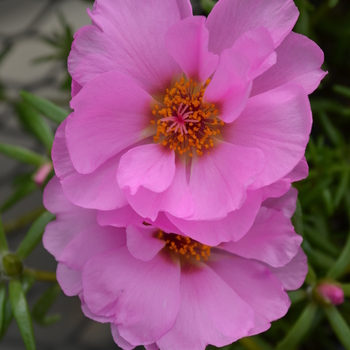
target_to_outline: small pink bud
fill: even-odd
[[[332,282],[323,282],[316,287],[317,294],[328,304],[339,305],[343,303],[344,301],[344,293],[342,289],[339,285],[335,284],[332,284]]]
[[[44,164],[36,171],[36,172],[33,177],[33,179],[37,186],[41,186],[45,181],[50,172],[52,171],[53,167],[53,166],[52,162],[48,162]]]

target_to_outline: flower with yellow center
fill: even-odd
[[[156,118],[150,121],[157,126],[157,131],[153,138],[155,143],[159,143],[173,150],[180,155],[187,154],[192,158],[195,151],[199,157],[203,155],[204,151],[214,147],[215,137],[220,135],[220,127],[225,123],[218,118],[218,109],[215,108],[215,104],[203,102],[203,97],[206,89],[210,82],[209,78],[202,86],[192,79],[181,78],[179,82],[176,82],[172,88],[166,90],[162,105],[155,104],[152,113]]]

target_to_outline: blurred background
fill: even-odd
[[[310,177],[295,185],[299,191],[299,202],[297,212],[293,219],[297,232],[304,237],[303,247],[309,258],[309,272],[305,285],[298,291],[290,294],[292,306],[286,317],[274,323],[269,331],[257,337],[242,340],[224,349],[268,350],[277,348],[281,350],[296,349],[350,349],[350,277],[350,242],[349,238],[350,202],[350,2],[346,0],[295,0],[301,14],[294,30],[308,36],[325,51],[325,63],[323,69],[329,72],[319,88],[310,98],[314,116],[313,130],[306,154],[310,169]],[[42,190],[52,171],[49,156],[52,141],[58,120],[41,110],[37,111],[20,92],[23,90],[49,100],[69,112],[70,87],[71,81],[67,71],[66,62],[75,30],[91,22],[85,9],[94,2],[85,0],[0,0],[0,145],[7,144],[19,146],[32,150],[41,156],[41,160],[34,157],[30,162],[10,155],[8,150],[0,147],[0,210],[10,249],[15,251],[31,225],[44,211],[42,204]],[[60,314],[60,319],[48,326],[43,325],[48,321],[33,311],[35,337],[38,350],[119,349],[113,341],[108,324],[95,323],[82,315],[79,298],[68,298],[58,291],[48,305],[57,297],[49,313]],[[345,295],[345,302],[338,306],[327,305],[317,294],[317,287],[325,278],[340,287]],[[39,243],[25,261],[25,266],[54,272],[56,264],[52,256]],[[9,350],[25,349],[17,324],[12,320],[6,333],[0,333],[0,349]],[[27,298],[30,309],[34,310],[42,294],[53,286],[51,282],[36,282],[28,289]],[[194,13],[206,15],[216,1],[210,0],[193,0]],[[40,179],[39,169],[45,178]]]

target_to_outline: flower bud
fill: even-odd
[[[21,274],[23,269],[23,265],[21,261],[16,255],[9,253],[3,257],[2,265],[4,273],[9,277],[13,277],[17,276]]]
[[[48,162],[48,163],[43,164],[36,172],[33,177],[33,179],[37,186],[42,186],[45,181],[48,175],[49,175],[53,168],[53,166],[52,162]]]
[[[322,282],[315,287],[313,294],[316,300],[322,304],[325,305],[339,305],[343,303],[344,301],[344,293],[340,285],[339,285],[335,282],[329,281],[325,281],[327,282]]]

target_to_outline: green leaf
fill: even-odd
[[[277,345],[276,350],[294,350],[302,340],[309,330],[315,317],[318,307],[313,303],[309,303],[304,310],[292,327],[289,332],[283,340]]]
[[[339,130],[335,128],[324,111],[320,110],[322,111],[319,111],[318,115],[326,133],[329,138],[334,144],[334,145],[339,146],[344,144],[344,140],[342,135]]]
[[[22,99],[42,114],[46,117],[55,122],[59,124],[63,122],[69,114],[66,110],[47,100],[35,95],[25,91],[21,91],[21,95]]]
[[[303,226],[302,209],[301,204],[299,200],[300,199],[297,199],[296,208],[292,218],[292,222],[294,226],[296,233],[303,235]]]
[[[4,326],[5,320],[5,314],[6,296],[6,286],[4,282],[1,282],[0,285],[0,335]]]
[[[11,307],[10,301],[11,300],[7,299],[4,311],[4,320],[2,329],[0,333],[0,342],[1,340],[5,334],[13,318],[13,315]],[[31,276],[24,276],[21,278],[21,282],[23,289],[24,293],[27,293],[35,282],[35,278]]]
[[[342,290],[343,288],[344,296],[346,297],[350,297],[350,283],[346,284],[341,284]]]
[[[295,304],[302,301],[306,299],[308,295],[306,291],[304,290],[296,290],[298,291],[294,291],[288,292],[288,295],[290,299],[292,304]]]
[[[25,237],[20,244],[18,248],[16,253],[19,258],[23,260],[28,256],[41,240],[45,229],[46,225],[56,217],[54,215],[48,212],[44,212],[39,218],[37,218],[30,228]]]
[[[200,0],[200,3],[202,8],[205,13],[209,14],[216,3],[216,1],[212,0]]]
[[[39,324],[44,326],[52,324],[56,322],[61,318],[59,314],[48,316],[47,317],[47,313],[52,305],[56,300],[61,293],[61,287],[56,283],[48,289],[39,299],[34,306],[32,310],[32,316],[35,321]]]
[[[3,227],[1,216],[0,217],[0,253],[3,253],[8,251],[8,246],[5,234]]]
[[[335,333],[340,341],[347,350],[350,350],[350,331],[349,327],[346,323],[342,316],[335,306],[332,305],[324,308],[324,311]]]
[[[19,280],[13,278],[9,283],[9,294],[11,306],[13,313],[18,325],[21,334],[27,350],[35,350],[36,348],[32,323],[31,318],[28,307],[23,288]]]
[[[337,190],[334,200],[334,206],[337,207],[339,205],[345,194],[349,184],[349,177],[350,173],[348,169],[343,172],[342,177]]]
[[[350,234],[348,234],[348,236],[347,241],[343,250],[342,251],[340,256],[329,270],[327,274],[327,278],[328,277],[335,280],[341,277],[348,267],[349,267],[350,263]]]
[[[51,128],[44,118],[39,115],[28,103],[22,102],[16,103],[16,109],[18,113],[20,119],[23,125],[38,138],[38,139],[45,147],[50,154],[54,137],[53,132]]]
[[[308,272],[306,276],[305,281],[308,285],[312,285],[310,286],[316,285],[317,281],[317,276],[312,266],[311,266],[309,262],[308,263]]]
[[[36,190],[37,188],[36,184],[31,180],[23,181],[20,185],[10,197],[4,202],[0,208],[0,212],[4,212],[9,209],[19,201],[27,196]]]
[[[27,149],[19,146],[1,143],[0,144],[0,153],[10,158],[16,159],[17,160],[23,163],[30,164],[38,167],[48,161],[47,158],[44,157],[39,154],[38,154]]]
[[[345,97],[350,98],[350,88],[345,86],[339,85],[334,85],[333,88],[334,91]],[[337,0],[330,0],[330,2],[332,1],[337,2]]]
[[[331,8],[336,6],[337,5],[339,0],[329,0],[328,4],[329,8],[330,6]]]

